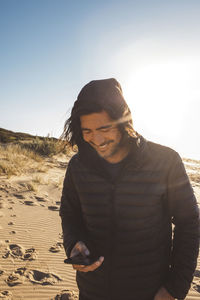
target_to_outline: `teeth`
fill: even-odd
[[[99,146],[100,149],[105,149],[106,147],[106,145],[102,145],[104,146]]]

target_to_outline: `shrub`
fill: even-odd
[[[42,160],[41,156],[40,156],[32,151],[25,149],[19,144],[8,144],[4,145],[0,145],[0,174],[4,174],[8,176],[20,174],[22,173],[24,169],[29,169],[31,164],[38,162],[41,162]]]
[[[59,141],[53,138],[48,138],[48,137],[41,140],[37,136],[32,142],[23,144],[23,147],[28,149],[42,156],[52,156],[59,153],[63,152],[65,153],[67,152],[66,143],[62,141]]]

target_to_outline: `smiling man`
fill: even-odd
[[[80,116],[80,120],[83,139],[93,147],[100,156],[106,160],[111,163],[116,163],[120,161],[125,157],[126,157],[129,151],[129,147],[125,144],[121,144],[122,135],[118,128],[117,124],[110,117],[106,111],[104,111],[97,113],[92,113],[88,115],[84,115]]]
[[[78,153],[73,156],[68,165],[63,187],[60,212],[62,223],[65,250],[77,273],[77,282],[80,292],[79,300],[163,300],[184,299],[189,289],[192,280],[198,254],[198,209],[195,197],[179,155],[173,150],[146,140],[134,130],[130,111],[124,99],[120,85],[115,79],[93,80],[84,86],[73,106],[70,118],[66,121],[64,129],[64,136],[72,146],[77,145]],[[81,263],[73,263],[73,259],[79,260]],[[172,236],[172,223],[174,227],[174,232]],[[91,258],[91,263],[84,263]]]

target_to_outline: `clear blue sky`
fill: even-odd
[[[200,107],[200,1],[189,0],[157,1],[150,0],[98,1],[79,0],[75,1],[59,0],[0,0],[0,126],[7,129],[45,136],[49,134],[58,137],[62,133],[63,125],[82,86],[91,80],[103,78],[114,77],[120,81],[127,101],[132,109],[133,118],[136,129],[148,139],[170,146],[185,156],[200,159],[200,123],[199,119]]]

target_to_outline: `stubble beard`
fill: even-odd
[[[112,148],[111,148],[109,153],[104,153],[106,154],[97,151],[96,149],[96,151],[100,157],[101,157],[106,160],[107,158],[111,158],[113,156],[121,149],[122,145],[121,146],[121,141],[117,144]],[[115,142],[112,140],[108,142],[109,144]]]

